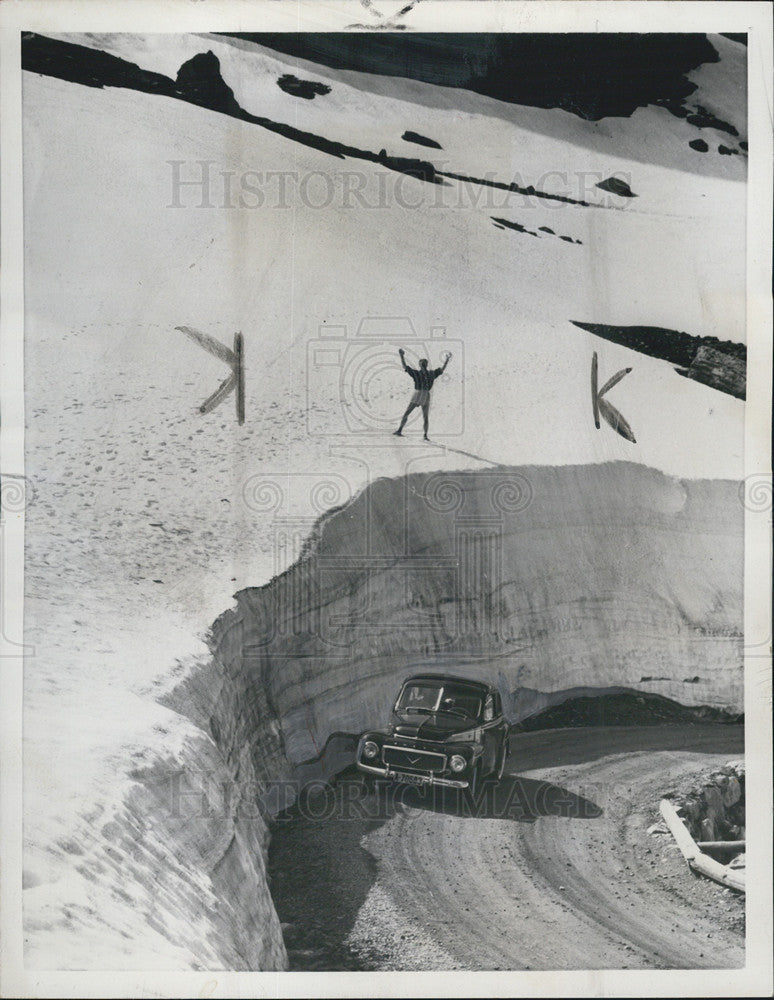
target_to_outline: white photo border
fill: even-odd
[[[0,641],[1,813],[2,885],[0,890],[2,995],[22,997],[309,997],[470,996],[551,997],[768,996],[772,993],[771,596],[771,509],[758,513],[747,508],[745,531],[745,662],[746,770],[749,793],[748,855],[754,875],[747,893],[746,966],[740,970],[364,973],[174,972],[30,972],[24,970],[21,895],[22,812],[22,658],[5,633],[21,642],[23,614],[23,512],[8,518],[3,537],[2,622]],[[766,2],[714,2],[671,0],[423,0],[404,21],[411,30],[433,31],[598,32],[744,32],[748,33],[749,144],[747,262],[748,389],[745,434],[745,476],[770,477],[772,330],[770,282],[772,271],[772,7]],[[366,13],[358,0],[46,0],[10,0],[0,6],[0,255],[0,394],[2,398],[1,458],[3,478],[24,475],[23,282],[23,213],[20,44],[22,31],[114,32],[315,31],[343,30]]]

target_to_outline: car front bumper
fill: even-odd
[[[358,768],[366,772],[374,774],[387,779],[398,779],[403,775],[414,779],[419,778],[423,784],[457,788],[467,788],[469,784],[468,780],[443,778],[430,774],[414,774],[410,772],[404,772],[395,770],[388,767],[382,767],[370,765],[357,761]]]

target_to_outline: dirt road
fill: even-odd
[[[457,792],[423,792],[403,786],[383,794],[366,787],[357,775],[343,775],[334,789],[314,795],[274,830],[270,862],[271,884],[293,969],[538,969],[733,968],[744,962],[743,901],[725,889],[691,875],[670,837],[646,832],[656,819],[659,797],[698,774],[743,753],[742,727],[725,725],[667,725],[630,728],[582,728],[514,734],[505,778],[475,802]]]

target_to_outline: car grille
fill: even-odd
[[[410,771],[437,772],[443,771],[446,765],[446,755],[442,754],[387,745],[383,751],[383,759],[385,764]]]

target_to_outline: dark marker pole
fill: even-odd
[[[236,377],[236,409],[238,424],[243,426],[245,419],[245,388],[244,365],[244,345],[242,332],[239,332],[234,335],[234,347],[233,347],[235,358],[234,365],[234,369]]]

